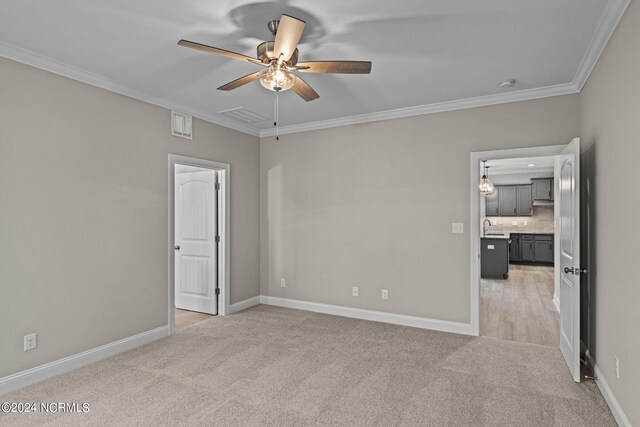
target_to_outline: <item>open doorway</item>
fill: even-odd
[[[174,155],[170,155],[169,160],[170,221],[169,226],[170,257],[169,310],[169,324],[171,332],[220,314],[226,314],[228,307],[228,222],[228,183],[229,165],[203,160]]]
[[[580,266],[580,142],[577,137],[567,145],[524,148],[471,153],[470,205],[471,209],[470,237],[471,259],[471,325],[475,335],[493,335],[501,338],[553,346],[560,350],[575,381],[580,382],[580,276],[588,272]],[[482,191],[493,185],[481,186],[484,176],[482,159],[493,163],[496,169],[503,167],[504,176],[509,174],[508,167],[534,168],[547,160],[553,163],[553,180],[548,176],[529,176],[529,182],[501,182],[505,187],[504,191]],[[535,201],[544,191],[549,199],[538,205],[541,216],[531,223],[537,229],[529,229],[529,219],[536,210]],[[549,202],[553,202],[553,230],[549,226]],[[531,322],[546,322],[545,331]],[[503,303],[506,309],[503,317],[500,307]],[[536,185],[535,178],[547,182]],[[521,323],[520,332],[516,323],[519,319]],[[489,172],[489,177],[501,176]],[[553,276],[553,293],[550,285]]]
[[[492,193],[481,196],[480,210],[481,228],[480,329],[480,335],[515,341],[557,347],[559,342],[560,316],[557,295],[555,291],[555,251],[554,178],[555,156],[501,159],[486,159],[482,164],[494,189]]]

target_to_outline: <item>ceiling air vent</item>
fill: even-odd
[[[175,136],[188,139],[192,139],[193,128],[192,123],[192,116],[177,112],[172,111],[172,119],[171,123],[172,131],[172,135]]]
[[[230,109],[227,110],[219,111],[219,113],[243,122],[246,123],[255,123],[264,121],[268,120],[268,118],[257,113],[248,110],[242,107],[239,107]]]

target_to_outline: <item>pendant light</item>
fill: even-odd
[[[481,180],[479,186],[480,193],[484,195],[491,195],[495,194],[495,187],[492,183],[487,176],[487,169],[489,168],[486,164],[486,160],[482,160],[483,164],[484,172]]]

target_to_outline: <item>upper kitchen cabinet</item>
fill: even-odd
[[[486,216],[500,216],[499,209],[499,189],[500,188],[496,187],[496,191],[491,195],[487,195],[485,199],[485,206]]]
[[[499,212],[500,216],[515,216],[517,213],[517,186],[498,186],[499,198]]]
[[[532,178],[533,188],[533,200],[540,201],[554,201],[554,195],[553,178]]]
[[[499,208],[497,215],[495,212],[495,200],[491,198],[491,205],[487,197],[486,212],[487,216],[533,216],[532,191],[532,185],[508,185],[506,186],[497,186],[497,203]]]
[[[532,185],[519,185],[517,188],[517,216],[532,216],[533,214]]]

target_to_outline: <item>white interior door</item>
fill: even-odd
[[[200,172],[176,173],[175,178],[175,304],[177,308],[212,314],[217,314],[218,309],[216,292],[217,284],[217,205],[216,188],[217,176],[214,170],[204,170]]]
[[[559,206],[559,237],[557,241],[559,248],[559,264],[560,334],[560,348],[575,382],[580,382],[580,240],[580,144],[579,139],[574,139],[562,152],[558,157],[558,166],[559,198],[556,202]]]

